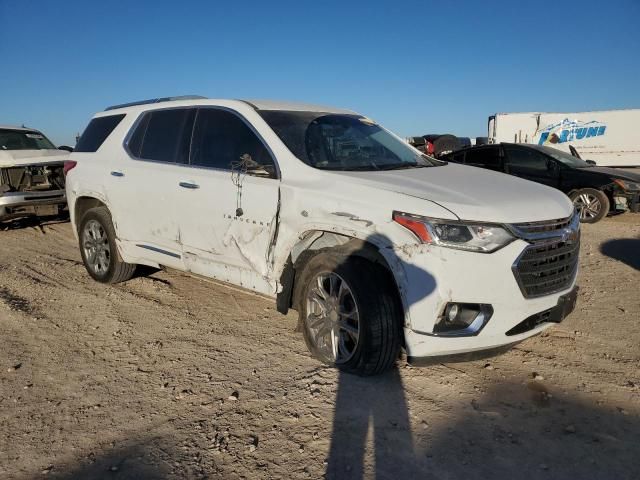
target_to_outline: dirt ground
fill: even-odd
[[[296,315],[278,315],[273,303],[255,295],[172,271],[155,273],[113,287],[96,283],[86,274],[69,223],[25,224],[0,232],[0,479],[280,478],[340,478],[511,479],[515,477],[549,479],[640,479],[640,215],[626,214],[583,228],[579,301],[576,311],[563,323],[492,360],[417,368],[399,361],[399,367],[383,377],[363,379],[341,374],[322,366],[308,355],[301,335],[295,332]]]

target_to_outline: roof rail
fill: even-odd
[[[206,97],[199,95],[184,95],[180,96],[164,97],[132,102],[110,106],[106,107],[104,111],[106,111],[128,107],[142,105],[151,104],[170,101],[183,100],[189,100],[206,99]]]

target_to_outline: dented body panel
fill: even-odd
[[[296,157],[257,112],[256,108],[277,109],[283,105],[225,100],[189,100],[171,102],[172,107],[213,106],[232,110],[249,123],[269,149],[277,164],[277,178],[244,177],[241,188],[233,181],[230,171],[151,162],[132,158],[123,147],[123,140],[142,113],[158,106],[140,105],[121,110],[127,114],[100,148],[101,158],[109,157],[109,162],[101,162],[93,154],[75,153],[71,156],[79,165],[68,174],[67,189],[72,220],[77,229],[76,203],[83,198],[98,198],[110,209],[116,231],[120,254],[125,262],[177,268],[231,283],[274,297],[283,291],[284,270],[308,249],[332,248],[356,239],[378,251],[394,278],[404,310],[405,347],[411,357],[433,356],[485,349],[516,342],[543,330],[548,324],[514,337],[504,333],[531,315],[554,306],[564,291],[534,299],[525,299],[512,272],[512,265],[530,244],[520,239],[489,255],[422,244],[412,232],[392,220],[394,210],[454,222],[462,220],[506,224],[566,218],[572,215],[572,203],[559,191],[513,177],[465,166],[449,165],[411,170],[358,172],[329,171],[313,168]],[[433,328],[445,305],[450,301],[494,304],[495,315],[478,336],[459,338],[434,337]],[[121,111],[112,110],[96,116],[114,115]],[[344,112],[323,107],[322,112]],[[182,183],[197,187],[181,188]]]
[[[65,181],[63,171],[63,160],[68,157],[68,152],[63,155],[60,150],[0,150],[0,221],[30,216],[43,216],[56,215],[62,212],[66,205]]]

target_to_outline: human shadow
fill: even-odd
[[[640,239],[634,239],[627,238],[623,239],[615,239],[607,241],[601,245],[600,249],[601,253],[609,257],[627,264],[636,270],[640,270]]]
[[[376,478],[415,478],[415,474],[420,471],[418,459],[413,455],[413,440],[405,391],[398,369],[394,366],[391,370],[374,377],[361,377],[340,371],[338,377],[338,385],[335,403],[330,449],[327,462],[326,479],[356,479],[369,478],[369,473],[373,471]],[[353,251],[345,257],[344,264],[354,257],[372,258],[367,245],[376,245],[386,264],[394,270],[396,276],[406,277],[408,287],[403,290],[404,309],[431,294],[436,289],[436,281],[433,275],[410,261],[411,255],[398,255],[387,237],[377,234],[368,238],[362,249]],[[367,464],[366,449],[371,426],[374,448],[373,465]],[[403,318],[398,318],[398,330],[402,332]],[[392,289],[394,284],[390,281],[387,288]]]
[[[368,472],[375,471],[375,478],[414,478],[416,467],[412,434],[404,388],[398,370],[395,368],[377,377],[361,377],[341,372],[339,374],[330,448],[326,473],[326,479],[363,479]],[[367,465],[365,460],[368,435],[371,425],[374,448],[374,465]]]

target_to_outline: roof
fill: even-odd
[[[164,97],[126,103],[107,107],[104,111],[111,113],[115,110],[126,109],[136,107],[148,108],[148,106],[156,106],[164,108],[174,105],[184,106],[199,105],[215,105],[219,102],[223,102],[227,104],[235,102],[251,106],[254,110],[307,111],[329,113],[333,113],[354,114],[355,112],[349,110],[320,105],[286,101],[266,100],[219,99],[210,99],[202,96],[194,95],[186,95],[175,97]]]
[[[272,110],[295,111],[303,111],[341,113],[347,113],[351,114],[355,112],[352,111],[323,105],[302,103],[302,102],[281,101],[273,100],[241,100],[253,106],[257,110]]]
[[[21,131],[38,131],[37,129],[20,126],[4,125],[0,125],[0,129],[7,129]]]

